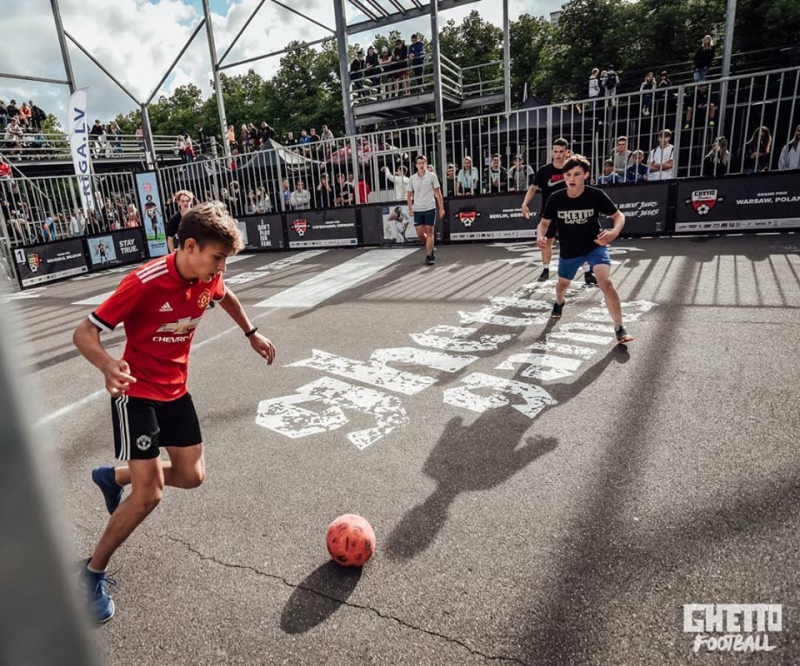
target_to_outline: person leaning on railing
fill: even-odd
[[[424,54],[424,45],[420,35],[416,34],[412,34],[411,39],[412,43],[408,48],[408,56],[413,74],[412,86],[416,88],[422,85]],[[417,89],[415,92],[419,92]]]
[[[800,168],[800,124],[798,124],[795,130],[794,137],[781,151],[778,162],[778,169],[783,170],[790,170]]]
[[[457,196],[472,196],[479,192],[479,176],[477,168],[473,167],[472,157],[466,156],[463,159],[463,168],[459,170],[456,183],[457,187],[456,192]]]
[[[730,168],[731,158],[731,154],[728,148],[728,143],[726,137],[720,136],[714,140],[710,149],[704,158],[702,168],[702,175],[712,177],[717,177],[726,175]]]
[[[746,174],[769,170],[772,146],[772,138],[771,133],[768,127],[762,126],[754,131],[749,141],[745,144],[744,151],[744,170]]]
[[[510,192],[517,192],[521,191],[526,192],[529,186],[531,177],[534,175],[534,171],[529,165],[525,165],[522,155],[514,155],[513,161],[513,165],[508,172],[508,188]]]

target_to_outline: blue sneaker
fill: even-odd
[[[101,490],[104,496],[107,508],[109,514],[113,514],[118,507],[122,499],[123,489],[115,480],[114,471],[114,467],[108,466],[96,467],[92,472],[92,479]]]
[[[82,568],[81,576],[82,582],[85,587],[91,612],[94,619],[98,624],[102,624],[110,620],[115,613],[115,606],[108,589],[109,586],[116,586],[116,581],[110,578],[104,573],[96,573],[89,571],[88,566],[89,560],[86,560]]]

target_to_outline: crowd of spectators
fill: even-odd
[[[423,73],[425,58],[425,46],[421,35],[411,34],[411,44],[407,45],[403,38],[397,38],[393,47],[383,46],[379,52],[374,46],[370,45],[365,52],[360,48],[348,68],[355,98],[368,97],[385,99],[418,92],[423,84]]]
[[[7,105],[4,100],[0,99],[0,131],[2,135],[3,152],[10,157],[43,158],[51,154],[55,147],[44,134],[42,125],[48,115],[32,100],[18,104],[16,99],[11,99]]]

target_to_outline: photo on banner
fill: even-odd
[[[405,203],[382,207],[381,212],[383,227],[383,240],[401,243],[412,241],[419,242],[418,237],[413,222],[413,217],[409,215],[408,207]]]
[[[141,211],[141,217],[147,240],[149,257],[157,257],[166,255],[168,250],[166,240],[164,212],[161,202],[155,173],[150,172],[136,174],[136,179]]]
[[[112,235],[96,237],[87,239],[87,243],[89,248],[91,263],[93,267],[97,267],[118,262],[114,244],[114,240]]]

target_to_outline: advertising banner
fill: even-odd
[[[365,245],[388,245],[412,243],[420,244],[414,225],[412,217],[408,214],[407,204],[395,203],[372,206],[364,206],[360,208],[361,216],[363,241]],[[437,218],[434,231],[437,242],[441,241],[443,237],[443,228],[445,220],[441,220]]]
[[[148,253],[151,258],[167,255],[168,250],[165,229],[166,223],[157,185],[155,172],[136,173],[136,180],[139,196],[141,220],[145,230],[148,248]]]
[[[358,237],[356,223],[356,210],[351,207],[346,208],[312,211],[301,211],[286,213],[290,249],[353,246],[358,245]]]
[[[88,268],[81,239],[72,240],[60,241],[14,250],[15,263],[20,277],[20,282],[23,288],[88,272]]]
[[[99,269],[141,261],[147,257],[141,230],[131,229],[111,233],[106,235],[87,238],[87,244],[89,251],[89,257],[92,269]]]
[[[246,247],[254,249],[283,249],[285,245],[283,230],[282,214],[265,214],[256,216],[240,217],[236,218]]]
[[[626,218],[623,235],[651,235],[660,234],[665,231],[668,211],[669,183],[656,182],[651,184],[643,183],[618,187],[602,188],[609,196]],[[612,226],[610,218],[601,215],[601,225],[608,228]]]
[[[784,229],[800,227],[800,178],[797,173],[777,173],[766,175],[754,175],[684,182],[679,182],[678,191],[675,231],[679,233],[731,232],[750,230]]]
[[[511,194],[471,198],[472,197],[448,199],[450,233],[448,238],[452,241],[467,241],[491,239],[535,239],[541,205],[541,195],[537,193],[530,205],[531,214],[529,220],[523,217],[521,209],[524,198],[524,193]]]
[[[75,91],[70,97],[67,118],[67,131],[73,163],[78,182],[82,208],[84,212],[95,208],[91,184],[91,155],[88,136],[89,128],[87,121],[87,90],[83,88]]]

